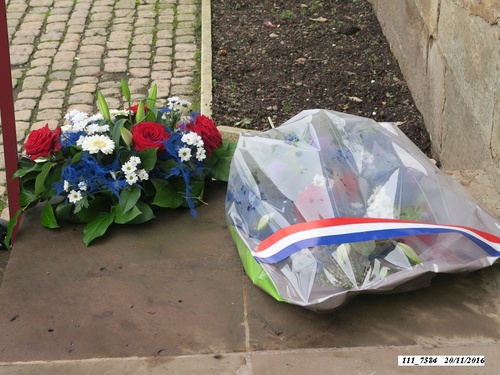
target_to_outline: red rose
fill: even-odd
[[[295,202],[296,215],[299,222],[304,222],[329,218],[333,217],[332,203],[328,193],[325,187],[314,185],[308,185],[300,194]]]
[[[61,146],[59,141],[61,132],[61,129],[58,127],[53,131],[50,130],[47,123],[44,127],[33,131],[30,133],[24,146],[27,154],[30,155],[30,159],[33,161],[39,157],[47,157],[61,149]]]
[[[133,105],[130,107],[126,109],[130,111],[135,115],[137,114],[137,112],[139,105],[137,104]],[[144,110],[145,112],[148,108],[145,104],[144,106]]]
[[[132,127],[132,140],[134,144],[134,147],[137,152],[149,148],[158,148],[158,150],[165,150],[164,141],[168,140],[171,134],[166,130],[164,126],[158,123],[150,122],[143,122],[137,124]]]
[[[196,132],[202,139],[204,143],[204,147],[208,155],[211,155],[214,149],[218,148],[222,142],[222,135],[214,124],[213,120],[206,116],[200,114],[192,121],[186,125],[185,124],[184,130]]]

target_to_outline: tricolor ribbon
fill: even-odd
[[[272,264],[280,261],[305,248],[322,245],[328,245],[375,240],[379,240],[409,236],[448,233],[457,233],[468,238],[490,255],[496,257],[500,257],[500,237],[470,227],[454,225],[448,225],[390,219],[360,218],[332,218],[296,224],[284,228],[276,232],[261,242],[257,248],[252,254],[258,261]]]

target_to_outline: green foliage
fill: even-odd
[[[292,20],[296,18],[297,16],[293,11],[289,10],[285,10],[280,13],[279,16],[282,20]]]

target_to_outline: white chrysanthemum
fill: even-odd
[[[63,184],[63,188],[65,192],[68,192],[70,188],[70,183],[66,180],[64,180]]]
[[[102,114],[100,113],[96,113],[98,114],[95,114],[89,117],[89,122],[96,122],[100,120],[103,120],[104,118]]]
[[[81,191],[86,191],[88,186],[87,187],[87,183],[83,181],[81,182],[79,182],[78,187],[80,190]]]
[[[373,154],[367,151],[365,151],[363,155],[363,162],[367,164],[372,164],[374,162],[374,158]]]
[[[143,169],[141,169],[137,171],[137,175],[138,177],[141,181],[148,180],[149,178],[149,174]]]
[[[94,123],[87,125],[85,130],[86,134],[91,135],[92,135],[98,132],[99,125]]]
[[[167,99],[168,105],[171,109],[173,107],[171,106],[178,104],[180,102],[180,98],[176,96],[172,96],[174,97],[170,97]]]
[[[197,150],[196,155],[196,159],[201,162],[202,161],[205,159],[206,159],[206,150],[204,148],[200,147]]]
[[[82,195],[80,191],[71,190],[68,195],[69,202],[74,204],[75,203],[76,203],[82,199]]]
[[[180,97],[175,96],[167,99],[167,106],[173,111],[180,111],[191,106],[191,102],[178,98]]]
[[[137,156],[131,156],[129,159],[128,163],[130,163],[135,166],[139,165],[141,163],[141,159]]]
[[[86,121],[88,117],[88,115],[87,113],[76,110],[72,110],[66,114],[64,118],[69,121],[73,123],[77,122]]]
[[[394,218],[394,204],[393,200],[389,195],[386,190],[384,186],[380,186],[375,189],[373,193],[370,197],[367,202],[368,205],[366,213],[366,217],[373,218]]]
[[[87,121],[88,118],[88,114],[84,112],[76,111],[75,111],[72,116],[71,119],[73,122],[80,122]]]
[[[88,125],[87,125],[85,129],[85,131],[88,135],[92,135],[96,133],[104,133],[109,131],[109,125],[99,125],[96,123],[92,123]]]
[[[110,130],[110,128],[108,124],[103,124],[105,125],[100,125],[98,129],[98,132],[102,133],[109,132]]]
[[[326,179],[323,175],[319,174],[316,174],[313,179],[313,185],[320,187],[325,187],[326,185]]]
[[[189,161],[191,157],[191,149],[186,147],[182,147],[184,148],[179,149],[178,156],[180,157],[181,161]]]
[[[138,180],[138,175],[135,173],[129,173],[131,174],[126,174],[125,177],[128,184],[131,185],[135,184]]]
[[[87,121],[81,121],[73,123],[73,131],[75,132],[84,131],[87,125]]]
[[[85,138],[81,146],[84,151],[88,151],[91,155],[99,152],[106,154],[112,154],[114,150],[115,146],[114,142],[108,137],[103,135],[93,135]]]
[[[81,135],[77,141],[76,140],[76,145],[82,147],[83,142],[88,138],[88,137]]]
[[[360,202],[352,202],[351,205],[352,208],[356,210],[361,210],[363,208],[363,204]]]
[[[75,131],[73,130],[73,126],[69,124],[68,124],[61,126],[61,132],[63,133],[67,133]]]
[[[135,172],[137,169],[137,164],[134,163],[129,160],[129,161],[123,164],[121,168],[121,169],[125,174],[129,174]]]
[[[201,138],[197,133],[193,132],[189,132],[189,133],[184,134],[180,140],[188,145],[196,145]]]

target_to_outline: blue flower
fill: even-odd
[[[85,132],[81,131],[79,132],[65,132],[61,133],[60,142],[62,148],[64,148],[76,145],[79,138],[86,135]]]
[[[119,197],[120,191],[128,184],[125,178],[120,174],[112,173],[120,170],[120,164],[117,158],[112,163],[105,165],[101,165],[95,157],[84,151],[80,160],[65,167],[62,172],[60,181],[56,183],[55,190],[59,196],[65,192],[64,180],[71,187],[78,187],[81,182],[85,182],[87,187],[85,194],[92,194],[103,190],[107,190]]]

